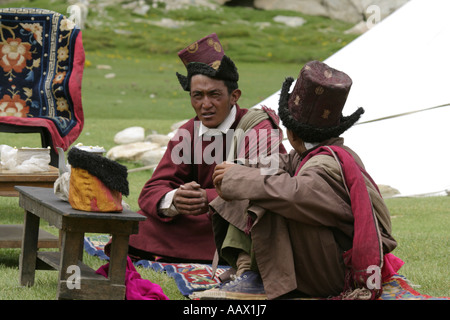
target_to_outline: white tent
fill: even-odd
[[[450,0],[412,0],[342,49],[324,61],[330,66],[347,73],[353,79],[353,85],[343,112],[344,116],[352,113],[360,106],[365,109],[365,113],[356,125],[344,133],[345,143],[360,155],[368,171],[378,184],[388,185],[399,190],[402,195],[437,193],[445,194],[445,190],[450,189],[450,106],[432,107],[450,104],[450,21],[447,17],[450,13]],[[279,91],[258,104],[265,105],[278,110]],[[424,109],[431,109],[373,122],[368,121]],[[297,78],[300,67],[296,74],[286,75]],[[291,148],[287,140],[287,148]]]

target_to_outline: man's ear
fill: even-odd
[[[231,94],[231,104],[234,105],[236,104],[239,99],[241,95],[241,90],[239,89],[235,89]]]
[[[287,135],[288,139],[292,146],[296,151],[296,152],[300,154],[307,150],[306,149],[306,148],[303,140],[296,134],[291,130],[289,129],[287,129]]]
[[[301,139],[292,131],[293,130],[287,129],[286,131],[288,139],[293,142],[295,142]]]

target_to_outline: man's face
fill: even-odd
[[[230,95],[226,86],[222,80],[218,80],[202,75],[194,75],[191,79],[190,91],[191,103],[198,117],[203,124],[204,125],[209,128],[216,128],[224,121],[229,114],[232,106],[237,102],[241,94],[239,89],[234,90]]]

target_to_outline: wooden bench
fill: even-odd
[[[15,186],[30,186],[51,188],[53,190],[54,183],[59,176],[57,167],[50,166],[48,171],[32,173],[22,173],[11,170],[3,170],[0,164],[0,196],[5,197],[19,197],[19,192],[15,188]],[[23,225],[0,225],[0,248],[21,248],[22,243]],[[59,237],[57,237],[44,230],[40,230],[39,235],[38,248],[59,248]]]
[[[16,189],[19,193],[19,204],[25,211],[24,230],[22,244],[22,251],[19,264],[20,272],[20,284],[24,286],[30,286],[34,285],[35,269],[54,269],[59,270],[57,294],[57,299],[83,299],[90,300],[109,299],[116,300],[125,298],[125,277],[129,238],[130,234],[137,233],[139,221],[146,220],[144,216],[129,210],[124,209],[122,213],[104,213],[86,212],[73,209],[68,202],[62,200],[55,196],[53,190],[46,188],[17,186]],[[109,270],[108,279],[98,274],[94,270],[82,263],[84,240],[84,233],[104,233],[112,235]],[[40,217],[59,229],[61,233],[61,252],[37,252],[37,240]],[[79,288],[74,288],[74,270],[80,270]]]

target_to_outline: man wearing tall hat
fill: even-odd
[[[403,262],[390,253],[397,245],[391,234],[391,224],[388,209],[360,159],[344,142],[340,135],[354,124],[364,111],[361,107],[348,117],[342,116],[342,111],[352,83],[349,76],[318,61],[311,61],[304,66],[291,93],[288,92],[294,80],[288,77],[282,87],[279,103],[279,116],[287,131],[288,138],[294,150],[287,154],[280,154],[279,171],[269,176],[261,175],[260,165],[244,165],[224,163],[217,166],[214,173],[214,183],[220,196],[209,205],[214,209],[212,217],[218,253],[236,270],[236,279],[223,283],[220,287],[199,294],[199,298],[240,299],[271,299],[293,297],[317,297],[343,299],[374,299],[380,296],[382,280],[396,272]]]
[[[209,209],[209,203],[218,196],[212,181],[214,166],[226,160],[233,161],[237,156],[256,159],[260,156],[285,151],[281,144],[282,134],[278,127],[278,119],[275,113],[265,108],[250,110],[239,107],[238,101],[242,93],[238,87],[239,74],[233,61],[226,55],[216,34],[210,34],[177,53],[188,71],[186,76],[177,73],[178,80],[185,91],[189,92],[191,103],[196,115],[180,128],[168,144],[166,152],[152,176],[142,189],[138,202],[141,209],[140,213],[148,218],[139,225],[139,233],[130,237],[130,255],[143,259],[162,259],[166,261],[204,261],[211,262],[214,256],[215,248]]]

